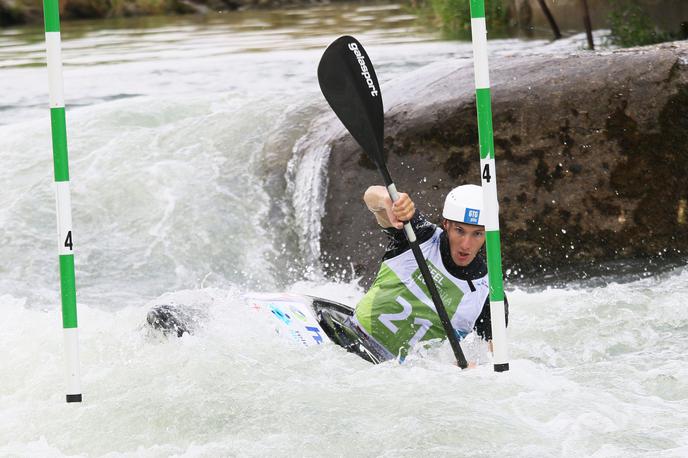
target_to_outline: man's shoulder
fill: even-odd
[[[405,230],[392,227],[382,228],[388,238],[389,242],[383,258],[385,260],[395,257],[410,249],[410,245],[406,237]],[[423,243],[432,238],[436,231],[437,226],[431,222],[420,212],[414,216],[410,222],[419,244]]]

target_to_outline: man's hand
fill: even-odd
[[[399,197],[397,201],[393,203],[390,198],[387,189],[382,186],[371,186],[366,191],[364,195],[364,200],[369,210],[374,213],[379,224],[383,227],[394,227],[398,229],[403,229],[403,222],[410,221],[415,213],[415,205],[407,193],[399,193]]]
[[[410,221],[415,213],[415,205],[407,193],[399,193],[399,197],[397,201],[392,204],[391,208],[388,212],[388,217],[393,226],[399,229],[403,229],[403,222]]]

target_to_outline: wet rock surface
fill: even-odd
[[[651,265],[686,255],[688,244],[688,42],[676,42],[656,46],[614,51],[555,56],[502,57],[491,60],[494,138],[496,152],[504,270],[517,277],[559,271],[585,275],[597,265],[611,261],[644,259]],[[386,111],[385,143],[389,169],[399,189],[413,195],[419,209],[438,223],[443,199],[452,187],[465,183],[480,183],[477,128],[472,63],[469,59],[434,64],[382,86]],[[317,119],[302,143],[306,145],[327,141],[330,148],[327,193],[321,233],[321,257],[331,274],[354,273],[368,283],[376,273],[386,241],[360,198],[368,185],[382,184],[375,167],[347,134],[343,132],[336,118]]]

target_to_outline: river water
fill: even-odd
[[[293,170],[292,149],[313,118],[327,109],[316,85],[316,66],[325,46],[341,33],[355,34],[366,46],[383,83],[437,60],[470,58],[470,44],[442,42],[434,32],[420,28],[397,6],[336,5],[300,10],[227,14],[204,18],[160,18],[64,25],[64,68],[75,237],[83,405],[64,404],[63,351],[58,285],[52,166],[42,32],[37,29],[11,29],[0,32],[0,177],[5,185],[0,196],[0,305],[6,325],[0,336],[0,456],[688,456],[688,307],[688,269],[681,267],[632,281],[617,279],[538,289],[507,285],[511,305],[510,336],[511,372],[494,374],[482,344],[469,337],[464,350],[482,365],[459,373],[447,345],[410,356],[402,366],[394,362],[373,366],[333,345],[306,350],[281,340],[240,298],[250,291],[286,291],[315,294],[353,305],[364,292],[357,284],[325,279],[297,229],[305,206],[318,206],[320,202],[293,202],[299,183],[294,177],[315,174],[319,170]],[[208,318],[194,335],[167,340],[143,325],[148,308],[167,302],[204,309]],[[492,40],[491,58],[529,53],[579,52],[586,40],[582,34],[554,44],[544,41]]]

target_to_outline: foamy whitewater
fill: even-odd
[[[419,29],[394,5],[374,8],[342,5],[277,13],[244,13],[206,19],[171,19],[147,28],[135,28],[139,22],[64,25],[64,69],[75,241],[83,404],[65,404],[64,354],[58,286],[54,195],[46,73],[41,29],[13,29],[0,32],[0,148],[2,192],[0,196],[0,306],[5,324],[0,336],[0,456],[145,456],[487,456],[688,456],[688,269],[684,267],[630,282],[612,278],[607,281],[537,289],[507,285],[510,302],[510,372],[495,374],[482,344],[470,336],[464,345],[467,356],[482,363],[474,370],[458,371],[447,344],[411,355],[403,365],[393,362],[374,366],[334,345],[306,349],[281,337],[240,297],[251,291],[285,291],[312,294],[354,305],[364,292],[358,284],[326,280],[298,229],[305,206],[317,207],[319,202],[294,201],[288,191],[295,188],[292,149],[315,116],[327,110],[316,82],[316,65],[325,47],[340,34],[353,33],[365,44],[383,83],[437,60],[470,58],[470,44],[442,42]],[[166,339],[144,325],[147,310],[158,304],[178,304],[203,310],[207,317],[194,335]],[[583,35],[558,42],[505,40],[490,41],[492,60],[504,55],[577,51],[584,45]]]

